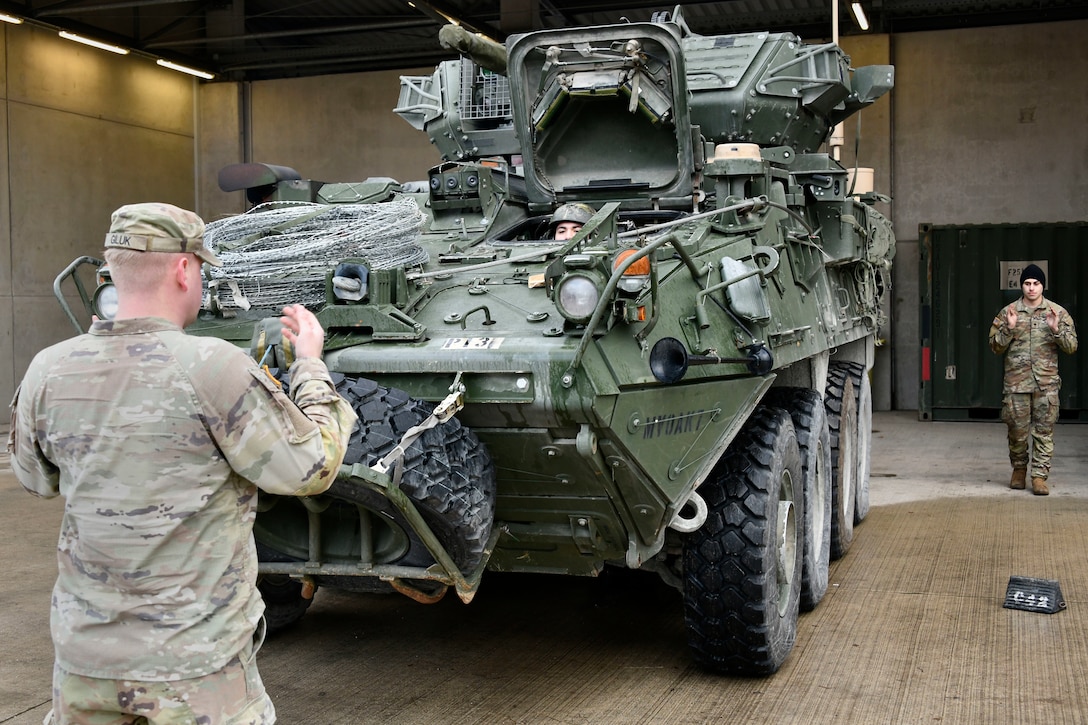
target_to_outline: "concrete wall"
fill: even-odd
[[[1087,20],[1019,26],[897,35],[892,38],[892,61],[896,66],[897,83],[893,96],[893,216],[898,242],[895,273],[894,310],[895,409],[918,409],[920,369],[918,227],[920,223],[946,224],[1078,221],[1088,219],[1088,99],[1084,79],[1088,69]]]
[[[140,58],[122,57],[67,41],[41,29],[3,24],[0,34],[5,47],[0,60],[0,90],[3,107],[0,152],[0,257],[6,261],[0,267],[0,399],[6,404],[36,351],[75,333],[52,293],[53,278],[72,260],[81,255],[100,256],[111,211],[127,202],[161,200],[191,208],[194,200],[193,80]]]
[[[215,180],[220,167],[245,160],[292,167],[305,178],[323,181],[359,181],[379,175],[407,181],[426,178],[427,170],[441,160],[426,136],[391,112],[398,102],[400,75],[430,75],[434,68],[258,82],[244,86],[237,84],[204,84],[200,96],[200,167],[207,182],[201,186],[200,212],[208,219],[246,210],[243,192],[227,194],[219,190]]]
[[[14,391],[16,375],[21,376],[26,367],[20,366],[17,374],[14,356],[14,341],[15,337],[14,316],[13,281],[12,272],[15,261],[11,240],[9,193],[8,145],[0,143],[0,261],[0,315],[0,402],[5,403],[11,400]],[[7,89],[7,32],[0,32],[0,103],[4,104],[5,112],[0,115],[0,139],[8,138]],[[1,415],[0,421],[7,421]]]
[[[874,168],[874,191],[891,196],[893,163],[893,90],[869,107],[843,123],[844,144],[840,151],[839,160],[848,169],[855,166]],[[878,345],[875,356],[872,378],[873,405],[878,410],[892,409],[894,370],[892,346],[889,342],[893,337],[896,324],[894,315],[890,314],[890,305],[886,305],[887,321],[878,333]],[[891,64],[891,37],[887,35],[860,35],[840,38],[840,45],[849,56],[853,67]],[[894,220],[893,204],[877,204],[876,208],[883,214]]]
[[[199,83],[136,58],[122,58],[64,41],[45,31],[7,25],[0,34],[0,96],[5,108],[0,121],[0,203],[0,258],[11,262],[0,266],[0,400],[7,401],[35,351],[73,333],[50,292],[53,278],[74,256],[99,253],[111,210],[124,203],[155,198],[194,208],[208,219],[245,210],[242,194],[219,192],[215,177],[223,165],[248,160],[293,166],[305,177],[334,182],[386,175],[403,180],[419,179],[439,157],[424,136],[390,112],[398,99],[398,71],[243,84]],[[876,169],[876,189],[893,197],[888,209],[899,239],[886,348],[878,353],[874,397],[878,408],[917,409],[919,364],[917,224],[1088,220],[1088,133],[1088,97],[1082,80],[1088,68],[1088,20],[1058,23],[886,36],[850,36],[841,41],[856,66],[892,62],[896,67],[896,89],[862,114],[860,160]],[[843,165],[853,165],[855,119],[846,121]],[[403,74],[430,74],[429,68]]]

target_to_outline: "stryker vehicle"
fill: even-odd
[[[889,221],[873,207],[888,198],[855,188],[852,175],[824,149],[834,126],[892,88],[891,66],[856,68],[835,44],[807,45],[786,32],[703,37],[689,31],[678,10],[649,22],[530,32],[496,45],[448,25],[439,37],[465,57],[443,62],[431,76],[403,78],[398,114],[428,135],[444,159],[423,183],[374,178],[351,184],[309,181],[287,167],[251,163],[226,167],[218,178],[223,191],[246,190],[252,210],[208,225],[206,240],[225,264],[209,270],[205,308],[190,332],[232,340],[288,384],[292,350],[280,338],[279,308],[300,302],[314,310],[327,331],[325,362],[361,419],[340,475],[327,494],[301,499],[261,494],[254,532],[261,560],[260,585],[273,629],[299,620],[320,585],[358,591],[398,591],[422,602],[435,602],[451,587],[469,603],[487,571],[597,576],[607,566],[652,570],[681,593],[692,653],[711,671],[763,675],[778,670],[795,643],[799,610],[815,608],[827,588],[829,559],[845,554],[867,509],[872,396],[869,379],[895,245]],[[549,227],[554,211],[582,203],[583,224],[573,239],[556,240]],[[108,317],[109,280],[91,296],[78,286],[86,311]],[[102,262],[83,257],[58,277],[57,287],[83,263]]]

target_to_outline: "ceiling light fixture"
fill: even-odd
[[[110,52],[122,55],[126,55],[130,53],[128,49],[91,39],[62,30],[58,32],[60,37],[87,45]]]
[[[859,28],[863,31],[869,30],[869,22],[862,6],[860,2],[852,2],[851,9],[856,22]]]
[[[156,60],[157,65],[173,70],[195,76],[206,80],[210,80],[214,79],[215,75],[209,72],[188,67],[161,59]]]
[[[24,22],[22,18],[2,13],[0,13],[0,21],[6,22],[12,24],[21,24]]]

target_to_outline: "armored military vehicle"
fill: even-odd
[[[869,378],[895,244],[889,223],[873,206],[888,199],[861,188],[824,147],[833,126],[873,101],[893,85],[890,65],[854,69],[836,44],[807,45],[786,32],[703,37],[690,31],[678,13],[648,22],[525,33],[500,46],[448,26],[440,37],[465,57],[441,63],[432,76],[404,78],[397,113],[428,135],[444,159],[422,183],[375,177],[352,183],[310,181],[288,167],[245,163],[222,170],[220,188],[247,192],[250,212],[209,224],[207,238],[225,265],[210,271],[205,308],[191,332],[231,339],[287,383],[292,351],[279,337],[278,309],[285,303],[305,303],[327,329],[326,362],[361,418],[341,474],[327,494],[301,499],[261,495],[255,530],[269,622],[279,628],[301,617],[318,587],[400,592],[422,602],[436,601],[450,587],[468,603],[488,571],[595,576],[608,566],[650,570],[680,591],[694,658],[711,670],[751,674],[776,672],[794,646],[799,610],[815,607],[827,588],[829,558],[844,555],[867,508],[871,402]],[[571,239],[556,239],[553,218],[582,224]],[[108,298],[108,283],[86,305]]]

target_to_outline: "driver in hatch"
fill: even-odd
[[[554,239],[560,241],[569,240],[575,236],[596,212],[592,207],[583,203],[567,203],[558,207],[552,215],[549,224],[549,229]]]

